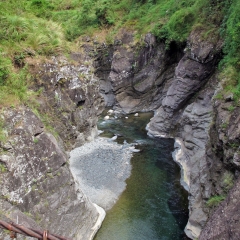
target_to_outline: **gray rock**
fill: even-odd
[[[199,240],[217,240],[231,239],[235,240],[240,239],[240,224],[239,220],[240,212],[240,200],[239,202],[240,194],[240,178],[238,178],[234,187],[229,194],[224,202],[219,205],[215,212],[211,215],[209,220],[205,227],[201,233]]]
[[[99,214],[97,210],[80,189],[77,190],[74,180],[67,166],[68,157],[59,145],[55,137],[44,129],[42,123],[30,110],[20,106],[17,110],[4,110],[3,115],[5,120],[8,124],[8,142],[10,142],[13,150],[4,154],[0,153],[0,160],[5,163],[6,171],[1,174],[1,196],[0,200],[1,208],[1,213],[8,213],[7,217],[13,221],[31,227],[41,229],[50,229],[52,233],[76,239],[90,239],[92,232],[90,229],[94,226],[98,218]]]

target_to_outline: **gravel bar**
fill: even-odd
[[[135,148],[130,144],[126,143],[121,145],[108,138],[98,137],[93,141],[71,151],[70,156],[70,169],[79,187],[91,201],[106,210],[110,209],[115,203],[126,187],[125,180],[131,175],[131,166],[130,161]]]

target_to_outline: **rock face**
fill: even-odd
[[[240,214],[239,209],[239,167],[239,160],[240,118],[240,111],[239,107],[232,108],[232,99],[226,97],[222,99],[214,99],[213,103],[215,116],[215,123],[211,129],[210,133],[211,141],[211,151],[209,151],[211,158],[210,164],[211,168],[211,179],[215,195],[225,195],[232,188],[230,192],[227,196],[224,202],[215,207],[206,225],[203,229],[199,238],[200,240],[211,239],[240,239],[240,229],[239,218]],[[236,183],[234,184],[234,178]],[[232,189],[233,183],[234,185]]]
[[[215,211],[207,206],[207,200],[216,195],[226,195],[234,180],[234,175],[238,176],[239,164],[239,108],[231,110],[232,102],[232,96],[227,96],[222,100],[217,100],[216,95],[219,88],[219,78],[217,74],[216,67],[221,55],[222,40],[202,41],[200,32],[196,30],[191,33],[185,46],[170,45],[168,51],[163,44],[157,42],[154,36],[147,34],[143,41],[145,45],[135,45],[131,33],[125,31],[113,45],[100,51],[95,64],[97,68],[96,73],[101,80],[100,89],[102,95],[105,99],[107,105],[127,113],[131,112],[155,110],[155,114],[147,127],[149,135],[157,137],[175,137],[176,141],[175,146],[176,150],[173,154],[174,159],[178,162],[182,170],[182,184],[189,193],[189,208],[190,216],[185,231],[190,238],[198,238],[207,221],[210,213]]]
[[[34,90],[42,92],[37,100],[40,107],[38,107],[40,114],[49,125],[54,127],[55,131],[60,135],[61,139],[63,139],[66,149],[79,146],[93,139],[97,136],[97,130],[96,126],[97,120],[97,116],[102,112],[104,105],[103,100],[99,94],[99,82],[94,73],[94,69],[91,63],[91,58],[85,57],[79,54],[72,54],[71,59],[69,60],[63,57],[53,58],[39,66],[33,65],[32,68],[32,72],[35,76],[33,88]],[[73,61],[72,65],[70,61]]]
[[[82,45],[86,54],[75,53],[68,59],[61,57],[54,57],[41,64],[28,63],[35,78],[31,88],[36,91],[35,100],[29,103],[37,115],[41,116],[41,120],[27,108],[11,109],[2,112],[6,126],[7,142],[1,144],[0,163],[1,171],[0,175],[3,185],[0,203],[3,210],[9,212],[3,217],[21,221],[31,226],[44,227],[50,224],[52,230],[59,234],[71,236],[75,239],[87,239],[92,237],[94,231],[89,231],[96,222],[99,214],[94,206],[75,185],[66,163],[68,157],[66,151],[92,140],[97,134],[96,124],[98,115],[103,109],[103,97],[107,106],[112,106],[114,110],[126,113],[155,110],[155,114],[147,127],[149,135],[160,137],[175,137],[174,159],[182,168],[182,184],[189,193],[189,220],[184,232],[191,238],[210,239],[219,239],[223,236],[227,239],[239,239],[238,225],[239,212],[237,211],[239,203],[238,196],[240,161],[239,147],[240,131],[240,108],[232,106],[233,96],[218,96],[217,92],[221,87],[216,67],[221,54],[221,41],[202,41],[200,32],[196,30],[192,32],[186,44],[181,46],[171,43],[168,49],[151,34],[147,34],[140,44],[135,42],[131,32],[123,30],[112,45],[93,43],[89,40]],[[235,186],[224,202],[214,208],[208,207],[208,200],[217,195],[227,195],[235,180]]]
[[[108,49],[104,48],[100,51],[97,59],[95,65],[97,69],[96,74],[100,79],[100,91],[105,100],[107,106],[115,106],[115,108],[126,113],[141,111],[149,111],[155,109],[160,106],[162,100],[165,95],[168,88],[167,81],[173,77],[175,65],[179,60],[183,54],[181,49],[174,45],[171,46],[171,50],[167,51],[164,44],[157,44],[156,39],[152,34],[147,34],[144,39],[144,47],[134,43],[133,34],[124,30],[115,41],[114,45]]]
[[[240,179],[238,178],[234,187],[231,191],[227,198],[217,209],[211,216],[210,219],[204,229],[201,233],[199,240],[219,240],[230,239],[235,240],[240,239],[240,225],[239,221],[240,209],[240,204],[239,200],[240,196]]]
[[[207,210],[203,199],[208,199],[211,195],[213,189],[209,180],[210,176],[210,169],[209,171],[210,164],[207,152],[207,145],[209,140],[210,140],[208,132],[212,123],[213,108],[211,104],[211,99],[213,95],[214,91],[209,85],[204,90],[200,91],[194,102],[188,105],[183,112],[178,122],[179,126],[178,131],[178,137],[176,141],[180,143],[180,149],[177,149],[173,155],[175,159],[180,165],[182,168],[182,181],[185,188],[189,193],[189,220],[185,230],[186,234],[192,239],[198,237],[208,217],[208,208]],[[215,79],[211,79],[209,83],[209,84]]]
[[[219,47],[207,42],[205,43],[200,41],[197,34],[192,33],[189,39],[188,45],[185,50],[185,54],[179,62],[176,68],[172,83],[171,84],[167,91],[166,96],[163,100],[161,107],[157,109],[154,117],[149,124],[148,127],[149,134],[151,134],[155,136],[169,134],[174,128],[176,124],[175,124],[181,114],[181,110],[185,107],[188,101],[194,94],[198,92],[200,88],[204,85],[214,71],[218,57]]]
[[[2,145],[3,152],[0,153],[1,173],[1,196],[0,200],[1,208],[1,214],[10,219],[21,224],[35,228],[49,229],[54,233],[75,239],[89,239],[92,232],[90,230],[95,224],[99,216],[98,212],[91,202],[84,196],[80,189],[77,189],[67,164],[68,158],[65,152],[59,146],[54,136],[46,131],[42,122],[28,109],[21,107],[17,109],[4,111],[3,114],[4,119],[8,124],[7,129],[8,139],[6,143]]]
[[[105,213],[101,208],[90,202],[75,183],[68,166],[68,155],[66,151],[92,140],[97,134],[97,117],[103,109],[103,100],[99,94],[99,88],[98,79],[94,76],[90,56],[81,54],[72,54],[70,60],[63,57],[54,57],[42,63],[37,63],[30,59],[28,61],[34,79],[31,89],[35,91],[34,99],[29,101],[30,108],[20,106],[15,109],[5,109],[1,114],[6,136],[6,141],[0,143],[1,189],[1,218],[36,228],[49,229],[53,233],[75,239],[92,239],[97,230],[100,226]],[[1,236],[8,239],[1,231]]]

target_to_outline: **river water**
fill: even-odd
[[[98,124],[99,130],[104,130],[102,136],[111,137],[115,134],[121,135],[117,140],[120,144],[125,140],[129,143],[138,143],[136,147],[142,151],[134,154],[131,160],[132,168],[131,176],[126,180],[127,186],[117,202],[108,212],[100,230],[93,240],[183,240],[185,237],[183,230],[187,222],[188,216],[188,207],[187,194],[180,184],[180,170],[177,164],[173,160],[171,154],[173,150],[174,139],[155,139],[148,137],[145,128],[153,113],[140,113],[138,117],[129,114],[127,118],[123,117],[104,121],[101,117]]]

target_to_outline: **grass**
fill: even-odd
[[[7,170],[6,166],[4,164],[0,163],[0,171],[1,173],[5,173]]]
[[[209,11],[211,10],[211,19],[214,12],[210,7],[217,8],[210,5],[207,0],[182,0],[178,1],[174,0],[154,0],[150,1],[122,0],[115,1],[111,0],[60,0],[20,0],[16,1],[12,0],[0,1],[0,46],[0,108],[12,106],[16,106],[21,103],[29,105],[29,99],[33,97],[28,88],[31,83],[32,79],[29,73],[28,67],[25,59],[31,57],[56,55],[68,52],[71,47],[76,45],[74,41],[81,35],[92,35],[100,29],[110,29],[109,33],[106,37],[107,43],[112,43],[115,35],[121,27],[137,30],[137,38],[149,31],[154,32],[158,38],[168,43],[172,41],[180,42],[185,41],[195,24],[202,22],[203,16],[209,17]],[[0,123],[0,141],[4,138],[3,129]],[[208,29],[215,29],[214,25],[206,28]],[[236,15],[228,14],[230,19]],[[226,26],[231,21],[226,19]],[[220,1],[216,1],[218,6]],[[44,116],[42,118],[46,119],[48,117]],[[214,21],[208,21],[209,24]],[[224,28],[228,32],[228,28]],[[50,129],[52,128],[47,124]]]
[[[233,174],[229,172],[225,172],[223,176],[223,177],[222,181],[224,190],[227,192],[233,187],[234,183],[234,178]]]
[[[218,206],[225,198],[225,196],[219,195],[215,195],[208,199],[207,203],[206,203],[209,208],[210,206],[210,208]]]
[[[39,14],[33,15],[29,6],[29,2],[38,2],[36,1],[15,1],[9,0],[9,1],[0,1],[0,8],[5,11],[0,12],[0,108],[14,104],[17,105],[28,101],[28,85],[30,78],[27,64],[25,62],[25,58],[40,55],[46,56],[66,51],[68,48],[63,31],[62,31],[60,23],[53,22],[52,20],[37,16]]]
[[[224,92],[233,92],[235,101],[239,101],[240,95],[240,2],[236,0],[231,1],[213,0],[144,0],[93,0],[21,0],[17,1],[9,0],[0,2],[1,11],[0,16],[0,107],[18,104],[28,100],[28,86],[29,82],[28,69],[25,59],[29,57],[56,55],[68,52],[72,48],[76,47],[75,39],[83,35],[93,35],[100,30],[107,31],[106,42],[111,43],[121,27],[134,30],[136,39],[140,39],[142,35],[151,32],[155,34],[159,41],[164,41],[168,47],[171,42],[184,43],[192,30],[199,30],[202,40],[217,41],[220,34],[224,40],[224,57],[221,63],[221,78],[224,82]]]
[[[7,135],[5,131],[5,123],[4,119],[0,117],[0,142],[5,143],[7,140]],[[0,112],[1,114],[1,110]]]

